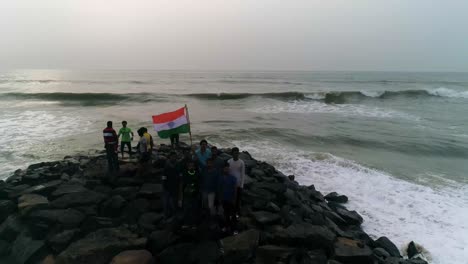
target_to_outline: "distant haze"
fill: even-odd
[[[40,0],[5,0],[0,2],[0,65],[1,69],[26,68],[104,69],[176,69],[199,70],[366,70],[389,71],[468,71],[468,1],[394,0],[323,0],[189,0]]]

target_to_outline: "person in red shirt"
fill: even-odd
[[[108,162],[108,170],[109,174],[112,174],[118,171],[119,171],[118,152],[118,137],[116,132],[112,127],[112,121],[108,121],[107,123],[107,127],[103,130],[103,134],[106,152],[106,154]]]

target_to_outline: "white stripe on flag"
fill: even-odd
[[[180,126],[188,123],[187,119],[185,115],[183,115],[176,119],[166,123],[162,123],[154,124],[154,127],[155,131],[159,131],[168,130],[176,128]]]

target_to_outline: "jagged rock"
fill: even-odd
[[[290,255],[294,252],[294,248],[284,247],[273,245],[265,245],[257,248],[256,253],[256,255],[255,264],[266,264],[282,262],[282,263],[286,263],[286,262]]]
[[[47,240],[47,244],[57,253],[59,253],[65,249],[70,243],[74,239],[79,235],[81,231],[78,229],[73,229],[71,230],[66,230],[51,237]]]
[[[348,201],[348,197],[344,195],[339,195],[339,194],[335,192],[328,193],[325,197],[326,200],[329,201],[340,203],[346,203]]]
[[[156,198],[161,197],[163,191],[162,186],[161,184],[156,184],[144,183],[138,193],[138,196],[146,198]]]
[[[138,222],[140,227],[147,232],[149,231],[150,232],[155,230],[156,229],[156,225],[165,217],[161,214],[160,214],[152,212],[148,212],[141,215]]]
[[[28,218],[29,218],[31,222],[43,221],[49,225],[60,224],[63,228],[68,229],[73,228],[79,226],[82,221],[84,220],[85,216],[79,211],[74,209],[68,208],[70,209],[58,209],[42,210],[38,210],[30,214]]]
[[[131,223],[137,223],[137,222],[142,214],[149,211],[149,204],[148,200],[144,199],[137,199],[128,203],[125,207],[122,212],[122,217],[127,221]]]
[[[155,261],[152,255],[149,251],[145,250],[129,250],[121,252],[112,259],[111,264],[153,264],[156,262]]]
[[[280,220],[281,219],[279,215],[275,214],[265,211],[260,211],[256,212],[253,212],[252,215],[258,223],[263,224],[265,225],[274,223]]]
[[[286,191],[286,187],[284,184],[275,182],[269,183],[271,182],[261,182],[254,184],[254,188],[260,189],[264,189],[276,194],[281,194],[285,192]]]
[[[145,238],[140,238],[135,234],[124,228],[105,228],[89,234],[84,238],[73,243],[64,251],[57,256],[56,263],[59,264],[78,264],[82,263],[93,264],[109,263],[113,257],[124,250],[128,250],[142,248],[146,245],[147,239]]]
[[[74,208],[82,213],[86,216],[97,216],[98,214],[97,205],[89,205],[85,206],[79,206]]]
[[[126,201],[122,196],[118,195],[115,195],[110,198],[101,204],[101,207],[100,211],[103,216],[112,217],[116,217],[120,215],[121,211],[125,205]]]
[[[92,205],[99,204],[105,197],[104,195],[97,193],[93,191],[86,191],[82,192],[77,192],[66,194],[54,200],[50,203],[51,207],[56,208],[67,208],[80,206],[87,205]]]
[[[297,249],[294,253],[289,260],[288,264],[327,264],[327,258],[326,253],[322,250],[307,251],[302,249]]]
[[[150,236],[149,235],[148,247],[151,252],[155,255],[156,255],[164,249],[171,245],[172,245],[177,242],[180,238],[172,232],[168,230],[158,230],[153,232],[152,232]]]
[[[347,222],[340,216],[336,213],[331,211],[325,210],[323,214],[337,225],[339,226],[343,226],[346,225]]]
[[[26,190],[26,189],[30,188],[30,185],[26,184],[20,184],[14,186],[10,185],[4,186],[6,187],[2,190],[0,190],[0,194],[2,198],[7,198],[14,199],[18,197],[22,191]]]
[[[354,264],[373,264],[372,255],[372,251],[369,247],[358,241],[346,238],[339,237],[334,245],[334,258],[345,263]]]
[[[51,193],[51,196],[56,198],[63,195],[75,193],[79,193],[89,191],[89,190],[80,184],[76,183],[65,183],[57,187],[57,189]]]
[[[47,198],[41,195],[33,194],[23,194],[25,195],[20,196],[18,200],[18,209],[21,215],[26,215],[35,210],[41,209],[42,208],[47,208],[49,204],[49,202]]]
[[[91,232],[99,229],[108,228],[114,227],[119,225],[120,222],[116,219],[104,217],[92,216],[90,216],[85,219],[81,226],[81,229],[86,232]]]
[[[63,182],[60,180],[55,180],[42,184],[36,185],[24,190],[19,194],[30,194],[30,193],[42,195],[47,196],[49,196],[53,191],[57,189],[57,187]]]
[[[416,246],[414,242],[415,241],[411,241],[408,245],[407,251],[407,255],[410,260],[412,258],[418,254],[419,254],[419,251]]]
[[[345,209],[337,208],[336,211],[340,217],[341,217],[350,225],[358,225],[362,224],[363,220],[363,218],[355,211],[349,211]]]
[[[9,200],[0,200],[0,224],[11,214],[16,210],[16,204]]]
[[[281,244],[285,244],[291,246],[305,246],[309,248],[322,248],[328,251],[330,251],[333,246],[333,243],[336,237],[335,234],[325,227],[323,226],[319,226],[306,223],[294,223],[285,229],[281,229],[273,235],[272,242]]]
[[[260,169],[255,168],[253,169],[252,169],[249,175],[250,176],[254,178],[259,179],[264,178],[266,175],[264,171]]]
[[[11,247],[11,243],[8,242],[4,240],[0,240],[0,256],[5,256],[9,254],[10,252]]]
[[[102,185],[98,185],[93,188],[93,190],[96,192],[101,193],[107,195],[109,195],[111,193],[112,189],[110,186]]]
[[[162,251],[159,255],[159,260],[161,264],[184,264],[189,263],[190,255],[191,252],[195,246],[194,244],[190,243],[181,243],[183,244],[179,244],[172,246],[168,247]]]
[[[252,257],[259,242],[259,231],[255,230],[249,230],[241,233],[235,236],[226,237],[222,241],[224,248],[225,253],[224,256],[225,264],[232,263],[243,263],[252,258]]]
[[[391,255],[389,256],[397,257],[401,257],[400,253],[398,249],[394,244],[394,243],[390,241],[387,237],[384,236],[379,238],[375,241],[376,246],[384,249]]]
[[[139,189],[140,188],[132,186],[130,187],[119,187],[112,190],[111,194],[114,195],[119,195],[121,196],[128,201],[131,200],[135,199]]]
[[[143,179],[137,178],[132,178],[124,177],[122,178],[118,178],[116,182],[115,183],[116,186],[123,187],[127,187],[131,186],[134,187],[138,187],[142,185],[145,181]]]
[[[390,257],[390,254],[382,248],[374,248],[373,251],[373,253],[376,259],[380,262],[384,262],[386,259]]]
[[[27,236],[25,232],[22,232],[16,239],[12,244],[11,253],[12,257],[19,263],[35,263],[40,260],[44,258],[47,254],[47,253],[44,241],[40,240],[33,240],[31,237]]]

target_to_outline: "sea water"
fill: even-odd
[[[374,237],[386,235],[400,247],[413,240],[423,245],[430,253],[434,264],[468,263],[468,73],[332,72],[207,72],[185,71],[101,71],[19,70],[0,72],[0,179],[8,177],[15,170],[40,161],[59,159],[66,155],[77,152],[86,153],[103,148],[102,131],[108,120],[114,121],[114,127],[119,130],[122,119],[128,121],[128,126],[136,131],[141,126],[151,127],[151,116],[188,105],[195,141],[205,138],[211,143],[223,147],[237,146],[252,153],[256,158],[270,162],[285,173],[294,175],[301,184],[313,184],[324,193],[336,191],[350,197],[348,208],[359,212],[365,218],[364,229]],[[181,139],[188,142],[188,137],[182,135]],[[163,139],[157,143],[169,143]]]

